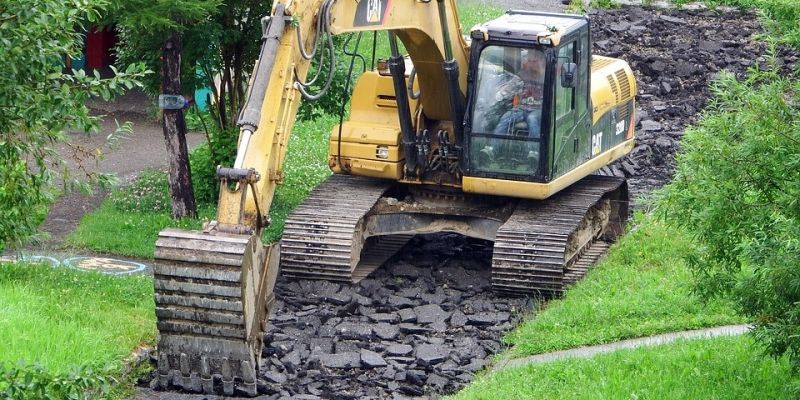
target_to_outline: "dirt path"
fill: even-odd
[[[133,91],[112,102],[92,102],[88,105],[96,115],[105,115],[100,133],[90,135],[80,132],[69,133],[69,137],[72,142],[91,149],[100,148],[105,156],[99,163],[88,166],[91,171],[114,174],[123,182],[129,181],[144,169],[167,166],[167,158],[161,125],[157,119],[153,101],[139,91]],[[59,248],[67,235],[75,229],[83,216],[97,208],[107,193],[97,189],[94,194],[70,193],[62,195],[50,208],[49,214],[39,229],[48,234],[49,238],[42,243],[27,247],[27,251],[48,252]],[[116,129],[117,123],[122,124],[130,121],[133,125],[133,134],[119,141],[111,147],[105,138]],[[190,133],[187,137],[190,149],[195,147],[204,141],[204,135],[197,133]],[[69,161],[68,166],[73,174],[78,173],[74,161]],[[65,148],[61,146],[60,154],[67,156]]]

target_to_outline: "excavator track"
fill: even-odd
[[[494,239],[492,266],[492,284],[495,291],[515,295],[558,295],[585,275],[589,268],[603,256],[610,240],[620,233],[627,215],[627,187],[622,177],[590,176],[546,200],[521,200],[480,207],[487,202],[477,197],[464,197],[457,201],[442,201],[436,196],[435,206],[427,206],[415,201],[388,208],[382,199],[393,183],[368,178],[344,175],[334,175],[313,190],[308,199],[287,218],[282,244],[281,271],[286,277],[356,282],[365,277],[394,254],[417,233],[431,232],[431,226],[476,237]],[[370,223],[380,225],[381,235],[368,237],[376,233],[367,231]],[[418,188],[413,197],[434,193]],[[409,219],[392,219],[391,215],[409,215]],[[410,224],[410,220],[421,221],[418,225]],[[397,226],[396,231],[382,224]],[[506,214],[507,204],[514,210]]]
[[[263,246],[257,236],[224,233],[213,231],[185,231],[174,229],[166,229],[160,233],[156,245],[156,264],[154,268],[154,281],[157,324],[160,334],[158,345],[157,386],[162,389],[176,387],[190,392],[210,393],[257,395],[256,375],[267,314],[274,299],[273,290],[278,268],[277,257],[270,257],[279,252],[278,246]]]
[[[558,295],[563,293],[569,285],[583,277],[590,267],[601,258],[608,246],[606,241],[620,233],[627,215],[627,188],[624,179],[615,177],[590,176],[544,201],[521,201],[512,215],[498,230],[495,241],[492,262],[492,284],[495,291],[518,295]]]
[[[281,269],[284,276],[295,278],[323,279],[337,281],[357,282],[376,269],[405,245],[414,235],[398,235],[366,237],[364,231],[365,217],[393,183],[369,178],[338,174],[334,174],[313,190],[305,201],[293,211],[286,221],[281,244]]]

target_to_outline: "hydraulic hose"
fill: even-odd
[[[347,53],[347,46],[352,38],[352,34],[347,40],[345,44],[345,54],[351,55],[351,58],[348,71],[347,78],[344,89],[343,98],[340,106],[339,115],[339,122],[337,142],[337,162],[340,168],[344,171],[345,167],[341,161],[341,149],[343,125],[346,104],[350,96],[349,90],[352,79],[352,73],[354,66],[356,56],[360,57],[364,65],[364,69],[366,69],[366,61],[357,51],[359,47],[362,36],[360,31],[357,36],[355,47],[352,53]]]

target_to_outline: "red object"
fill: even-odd
[[[110,65],[113,61],[112,51],[116,43],[116,31],[112,28],[105,28],[99,29],[95,26],[92,26],[87,33],[86,38],[86,59],[88,68],[99,69]]]

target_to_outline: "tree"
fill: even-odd
[[[255,0],[231,0],[213,9],[205,8],[207,17],[194,23],[181,25],[182,52],[180,69],[182,93],[193,93],[197,87],[211,87],[213,99],[208,106],[214,123],[203,121],[208,141],[190,155],[190,166],[193,193],[197,202],[206,203],[215,201],[219,190],[214,167],[232,162],[238,136],[236,121],[243,103],[249,74],[258,56],[261,42],[261,18],[269,13],[272,2]],[[159,69],[162,62],[163,35],[157,30],[143,29],[139,26],[142,19],[151,19],[142,7],[148,2],[142,1],[130,11],[122,11],[118,29],[120,33],[119,60],[121,64],[144,60],[151,69]],[[154,77],[146,81],[146,90],[154,95],[161,93],[162,81]]]
[[[686,227],[693,233],[699,247],[698,255],[688,259],[698,278],[698,291],[705,296],[732,294],[743,312],[752,318],[755,326],[755,335],[773,356],[788,354],[795,371],[800,371],[800,83],[788,79],[774,66],[770,71],[752,71],[746,81],[739,83],[732,74],[725,73],[712,87],[714,98],[699,125],[687,131],[682,141],[684,151],[679,155],[676,177],[663,194],[662,215]]]
[[[184,75],[182,61],[184,32],[192,26],[207,20],[209,15],[220,6],[220,0],[179,0],[166,2],[155,0],[128,0],[119,2],[116,12],[121,29],[127,33],[122,36],[124,41],[133,37],[150,44],[159,43],[161,50],[161,85],[160,94],[169,95],[180,95],[182,91],[181,77]],[[169,181],[173,218],[179,218],[197,215],[196,205],[193,192],[186,140],[186,126],[182,109],[172,109],[166,108],[162,110],[164,138],[169,158]],[[193,68],[194,63],[189,63],[188,67]]]
[[[88,76],[81,70],[73,74],[63,70],[63,57],[79,57],[83,40],[80,32],[85,30],[85,24],[97,21],[108,4],[104,1],[62,0],[6,0],[0,6],[0,61],[3,67],[0,73],[0,249],[7,245],[19,245],[32,235],[44,215],[52,190],[50,186],[59,170],[68,188],[99,182],[107,182],[109,178],[83,169],[85,177],[72,177],[54,148],[58,144],[63,144],[76,156],[85,160],[99,156],[71,143],[64,130],[82,129],[88,132],[99,130],[99,117],[91,115],[84,102],[93,96],[108,99],[137,84],[136,79],[143,77],[144,69],[142,65],[131,65],[125,72],[108,79],[101,79],[97,76]]]
[[[205,84],[213,90],[215,109],[215,120],[221,129],[234,128],[240,111],[244,103],[248,77],[258,56],[261,43],[261,18],[269,14],[272,2],[255,0],[233,0],[226,2],[225,6],[218,8],[207,25],[200,28],[216,33],[209,49],[209,53],[199,59],[199,64],[206,80]],[[214,79],[219,76],[219,83]]]

